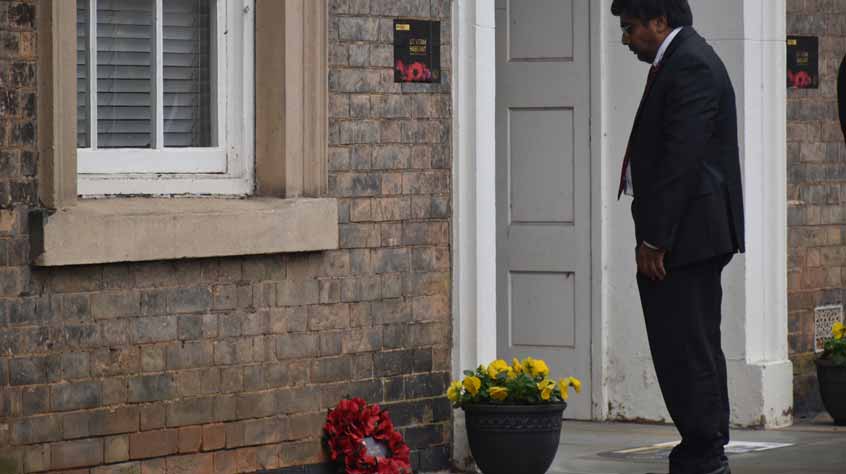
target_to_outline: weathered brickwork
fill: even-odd
[[[846,167],[846,147],[838,120],[836,84],[837,71],[846,51],[846,0],[787,0],[787,34],[819,36],[820,87],[815,90],[788,90],[787,115],[788,197],[789,325],[789,346],[795,374],[795,408],[798,415],[811,414],[822,410],[814,365],[814,307],[844,303],[844,283],[846,279]]]
[[[330,0],[330,113],[329,194],[339,199],[341,250],[315,253],[119,264],[43,269],[28,266],[28,231],[24,216],[37,205],[36,26],[35,0],[0,1],[0,474],[58,471],[89,474],[235,473],[269,469],[284,473],[331,473],[320,439],[326,410],[347,394],[386,406],[411,448],[415,471],[441,470],[449,464],[451,408],[444,397],[450,369],[451,194],[450,0]],[[392,20],[396,16],[442,20],[443,84],[400,85],[392,82]]]

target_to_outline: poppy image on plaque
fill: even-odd
[[[805,89],[810,88],[815,89],[819,87],[819,62],[818,41],[818,37],[796,36],[788,36],[787,41],[787,88]]]
[[[418,82],[429,83],[440,82],[440,21],[406,20],[395,19],[394,24],[394,44],[395,82]]]

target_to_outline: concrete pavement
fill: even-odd
[[[667,472],[667,461],[661,457],[668,450],[639,450],[635,449],[679,440],[678,434],[672,426],[619,423],[597,423],[565,421],[559,451],[548,474],[641,474],[649,472]],[[790,445],[764,451],[729,454],[733,474],[846,474],[846,427],[834,427],[826,416],[785,429],[764,431],[746,430],[732,430],[732,441],[740,443],[740,450],[744,442],[753,443],[745,448],[764,449],[768,445],[760,443],[773,443],[777,446]]]

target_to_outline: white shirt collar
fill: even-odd
[[[684,27],[677,27],[667,36],[660,46],[655,58],[653,62],[653,66],[658,66],[662,59],[667,49],[673,40],[678,34],[682,29]]]

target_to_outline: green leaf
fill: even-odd
[[[475,374],[476,373],[470,370],[466,370],[462,372],[464,373],[463,374],[467,376],[474,376]]]

